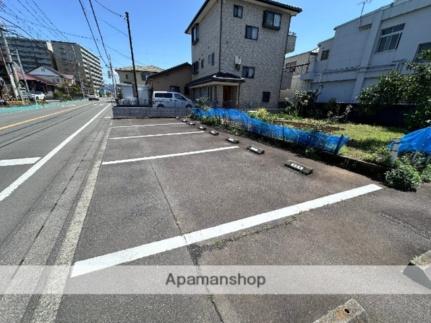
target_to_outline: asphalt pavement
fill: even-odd
[[[414,257],[431,249],[430,187],[426,186],[417,193],[404,193],[389,189],[363,176],[244,138],[237,144],[227,143],[225,133],[215,136],[174,119],[112,120],[106,119],[110,112],[105,101],[84,106],[47,118],[46,122],[13,134],[6,133],[0,159],[44,157],[83,126],[92,121],[59,152],[0,204],[8,211],[1,216],[2,264],[54,264],[73,265],[77,275],[85,276],[85,269],[97,276],[103,269],[126,265],[143,266],[205,266],[368,265],[405,265]],[[312,322],[352,297],[358,300],[368,313],[371,322],[423,322],[431,320],[431,295],[158,295],[144,294],[140,295],[75,295],[7,298],[0,301],[0,310],[7,321],[111,322]],[[7,166],[0,169],[2,191],[33,165]],[[284,166],[286,160],[294,160],[314,169],[313,175],[305,176]],[[264,149],[265,155],[257,155],[246,149],[251,145]]]

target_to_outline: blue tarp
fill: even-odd
[[[431,126],[423,129],[410,133],[403,137],[399,142],[398,154],[411,152],[413,153],[418,152],[427,154],[431,156]],[[392,143],[390,146],[391,150],[395,143]]]
[[[349,141],[349,138],[344,136],[336,136],[317,131],[307,131],[284,126],[271,124],[251,117],[246,113],[242,111],[234,109],[213,108],[206,110],[198,108],[194,108],[192,113],[194,117],[199,119],[208,118],[213,118],[222,119],[233,123],[247,131],[264,137],[276,139],[314,148],[336,154],[338,154],[339,150]]]

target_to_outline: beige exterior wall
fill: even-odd
[[[281,81],[291,16],[288,13],[277,10],[277,8],[267,8],[239,0],[223,0],[223,8],[222,59],[222,63],[221,68],[223,72],[231,73],[241,76],[243,66],[255,67],[255,75],[254,79],[246,79],[245,83],[241,84],[240,97],[240,106],[252,108],[263,106],[274,109],[278,106]],[[270,10],[276,12],[281,13],[282,17],[281,26],[280,30],[273,30],[262,27],[263,15],[265,10]],[[258,41],[245,38],[246,25],[254,26],[259,28]],[[235,4],[243,6],[243,19],[233,17],[233,8]],[[263,92],[271,92],[270,103],[263,103],[262,98]],[[235,69],[235,56],[239,56],[243,62],[240,70]]]
[[[215,4],[199,24],[199,42],[194,45],[192,43],[192,64],[198,61],[200,65],[202,60],[204,60],[204,65],[203,69],[199,64],[199,73],[192,75],[193,80],[212,74],[219,72],[219,59],[220,21],[220,6],[221,0],[217,0]],[[214,65],[209,64],[207,55],[215,54],[215,61]]]
[[[179,87],[182,94],[188,94],[188,91],[186,91],[186,86],[192,79],[192,72],[190,66],[185,66],[180,69],[177,69],[170,72],[165,72],[158,76],[154,76],[147,81],[154,91],[169,91],[171,87]]]
[[[116,70],[117,74],[118,74],[120,83],[130,84],[134,84],[134,77],[133,72],[132,70],[128,71],[126,71]],[[137,81],[138,85],[142,85],[146,84],[146,77],[155,73],[146,72],[142,71],[136,71],[136,73]]]
[[[276,7],[260,5],[241,0],[217,0],[205,16],[200,18],[199,27],[199,42],[192,46],[192,63],[204,59],[204,68],[199,67],[199,74],[193,74],[193,81],[218,72],[229,73],[242,77],[242,66],[255,67],[255,78],[247,79],[240,86],[239,104],[241,108],[254,108],[263,106],[273,109],[278,107],[283,67],[285,58],[291,15],[290,13]],[[263,16],[265,10],[281,13],[282,18],[280,30],[267,29],[262,26]],[[259,28],[258,40],[245,39],[246,25],[254,26]],[[243,15],[242,19],[233,16],[234,5],[239,5],[243,7]],[[271,92],[270,103],[262,103],[263,92]],[[215,66],[209,66],[207,56],[215,52]],[[240,57],[243,63],[238,70],[235,65],[235,56]],[[217,99],[219,96],[221,91],[217,91]]]

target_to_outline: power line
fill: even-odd
[[[20,17],[11,10],[11,9],[4,7],[3,9],[3,13],[14,19],[17,23],[25,23],[25,24],[29,30],[33,29],[35,25],[36,26],[40,26],[44,28],[46,28],[45,27],[34,22],[30,20],[25,19],[21,17]],[[39,32],[38,34],[42,34],[48,39],[50,38],[49,34],[47,32],[38,30],[40,31]],[[31,24],[31,25],[28,24],[32,23]]]
[[[89,0],[90,6],[96,25],[101,41],[102,45],[103,48],[107,59],[109,62],[109,55],[106,49],[105,43],[101,31],[98,21],[93,5],[92,0]]]
[[[103,23],[104,23],[108,26],[112,28],[112,29],[125,36],[126,37],[128,37],[128,35],[123,31],[109,23],[105,20],[103,19],[101,19]]]
[[[62,35],[62,33],[61,32],[48,16],[46,14],[34,0],[31,0],[31,1],[36,9],[41,12],[42,16],[42,18],[52,26],[61,37]],[[67,37],[66,38],[63,34],[64,39],[67,40],[68,40]]]
[[[33,36],[20,26],[9,20],[8,19],[1,16],[0,17],[0,18],[7,22],[16,28],[17,28],[26,34],[31,38],[29,39],[33,39],[34,40]]]
[[[25,1],[28,6],[28,8],[30,8],[39,19],[40,17],[40,23],[41,21],[42,25],[47,26],[50,24],[46,22],[46,19],[42,19],[45,17],[39,13],[41,10],[36,4],[36,7],[34,1],[32,4],[29,0],[25,0]],[[56,38],[57,38],[59,34],[61,38],[62,37],[55,29],[51,29],[50,31],[49,29],[50,34],[54,36]]]
[[[20,17],[18,15],[24,16],[25,15],[21,10],[17,9],[15,9],[15,11],[14,11],[9,8],[4,4],[4,6],[2,9],[3,13],[8,15],[9,16],[14,19],[17,24],[21,25]],[[36,31],[33,32],[36,34],[36,37],[41,37],[40,33]],[[27,26],[27,29],[33,31],[33,26]],[[15,13],[16,10],[17,14],[15,14]]]
[[[97,3],[103,8],[112,14],[117,16],[121,18],[123,18],[125,17],[121,14],[109,8],[97,0],[94,1]]]
[[[93,40],[98,52],[100,58],[106,66],[107,64],[103,58],[103,57],[101,54],[101,52],[95,37],[90,23],[86,12],[84,6],[82,2],[82,0],[78,0],[80,4],[82,11],[86,20],[88,26],[90,30]]]
[[[38,21],[38,22],[43,24],[43,23],[39,17],[40,16],[36,15],[30,11],[29,6],[26,6],[21,0],[17,0],[17,1],[21,6],[22,7],[24,8],[26,12],[28,12],[32,18],[36,21]]]

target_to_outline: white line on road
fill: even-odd
[[[194,131],[192,132],[169,133],[161,134],[142,135],[136,136],[122,137],[118,137],[110,138],[110,140],[116,140],[129,139],[148,138],[156,137],[171,136],[177,136],[195,134],[201,134],[205,132],[203,131]]]
[[[151,127],[160,126],[177,125],[186,125],[185,123],[181,123],[178,122],[174,123],[170,123],[156,124],[138,125],[119,126],[116,126],[112,127],[112,129],[121,128],[140,127]]]
[[[72,217],[70,225],[67,231],[56,260],[55,261],[55,266],[68,266],[72,264],[76,249],[88,210],[93,195],[106,146],[110,131],[109,129],[96,156],[96,159],[90,172]],[[62,299],[62,293],[66,284],[68,276],[68,272],[54,271],[49,277],[44,291],[53,290],[61,291],[58,295],[42,295],[34,312],[31,323],[54,322]]]
[[[229,147],[223,147],[219,148],[211,149],[196,151],[180,153],[163,155],[153,156],[138,158],[122,160],[103,162],[102,165],[113,165],[120,164],[137,162],[144,161],[161,159],[177,157],[194,155],[208,153],[222,151],[236,149],[241,148],[238,146],[233,146]]]
[[[283,219],[306,212],[368,194],[383,189],[375,184],[369,185],[338,193],[277,210],[253,216],[224,224],[182,235],[128,249],[85,260],[76,262],[73,267],[71,277],[75,277],[111,267],[168,251],[176,249],[241,231],[247,229],[278,220]]]
[[[39,160],[40,160],[40,157],[36,157],[32,158],[28,158],[14,159],[0,160],[0,167],[10,166],[25,165],[31,165],[35,163]]]
[[[86,123],[52,150],[29,169],[11,184],[2,191],[0,193],[0,202],[4,200],[9,196],[19,187],[24,183],[52,158],[63,148],[70,142],[82,131],[101,115],[106,109],[110,107],[110,104],[109,104],[104,108]]]

